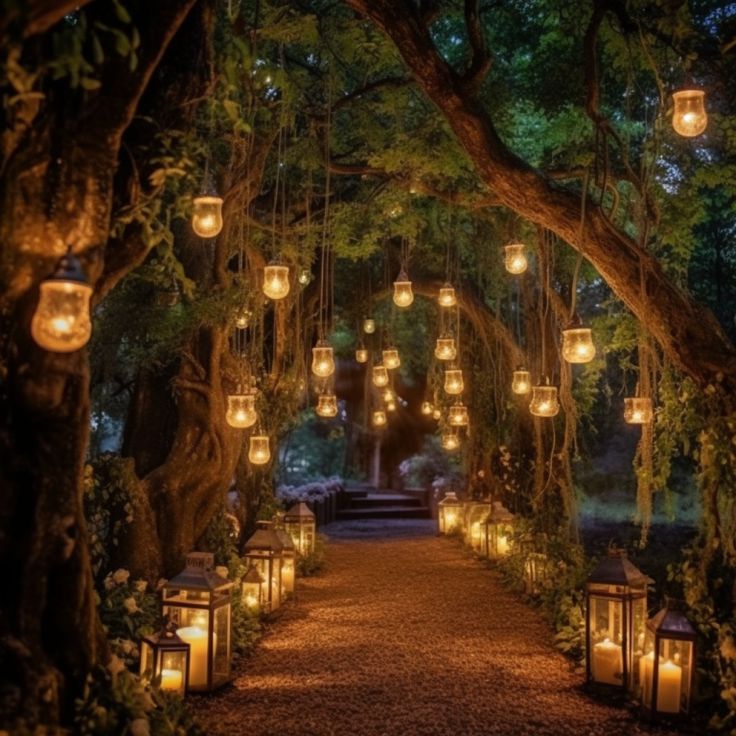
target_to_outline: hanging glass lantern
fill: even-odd
[[[529,407],[531,414],[541,417],[553,417],[557,415],[559,411],[559,403],[557,394],[558,390],[556,386],[542,385],[532,387],[532,395]]]
[[[266,594],[266,588],[264,584],[266,580],[259,570],[255,565],[250,565],[241,579],[241,592],[243,605],[252,612],[256,612],[260,610],[264,602]]]
[[[441,307],[446,308],[454,307],[457,303],[457,299],[454,287],[447,282],[443,287],[440,288],[439,293],[438,302]]]
[[[279,607],[282,601],[282,592],[283,588],[282,577],[284,562],[284,552],[283,543],[270,521],[259,521],[255,532],[246,542],[244,546],[245,563],[256,568],[264,579],[265,592],[262,596],[261,606],[265,613],[271,613]]]
[[[372,367],[372,381],[375,386],[381,388],[387,386],[389,382],[389,376],[386,367],[382,365],[376,365]]]
[[[447,491],[444,497],[438,504],[438,528],[439,534],[449,534],[453,532],[461,526],[462,509],[462,505],[454,491]]]
[[[397,369],[400,365],[400,359],[399,354],[397,349],[393,348],[390,348],[382,350],[383,364],[386,368],[390,370]]]
[[[363,324],[363,331],[367,334],[374,334],[376,327],[375,320],[371,318],[365,318]]]
[[[358,347],[355,352],[355,356],[356,362],[361,363],[366,363],[368,359],[368,350],[363,347]]]
[[[221,231],[223,226],[222,209],[223,199],[215,195],[203,195],[193,198],[192,227],[195,233],[202,238],[212,238],[218,235]]]
[[[414,297],[412,289],[412,283],[408,278],[406,271],[402,268],[394,284],[394,289],[393,300],[395,305],[401,308],[407,308],[413,303]]]
[[[302,268],[299,272],[298,277],[298,281],[300,285],[305,286],[309,284],[311,280],[311,273],[310,269],[306,268]]]
[[[386,413],[382,410],[375,410],[372,415],[372,425],[375,427],[383,427],[386,425],[387,421]]]
[[[432,411],[432,415],[433,419],[438,420],[441,418],[442,414],[441,410],[438,408],[436,408]]]
[[[441,443],[444,450],[450,451],[454,451],[458,449],[460,445],[460,439],[457,433],[453,431],[448,432],[444,432],[441,437]]]
[[[92,291],[78,258],[73,255],[70,246],[67,252],[59,261],[53,273],[41,282],[39,300],[31,322],[31,334],[36,343],[45,350],[63,353],[72,352],[81,348],[89,341],[91,335],[90,302]]]
[[[505,256],[504,261],[506,270],[510,273],[516,275],[522,274],[527,270],[528,264],[527,258],[525,254],[525,245],[522,243],[512,243],[504,246]]]
[[[424,401],[421,405],[421,413],[426,416],[432,415],[433,409],[432,404],[428,401]]]
[[[250,437],[248,459],[251,464],[256,465],[263,465],[269,462],[271,457],[269,436],[257,434]]]
[[[285,530],[290,534],[295,545],[298,553],[303,556],[307,556],[314,552],[316,532],[316,519],[314,514],[310,508],[303,502],[299,502],[290,508],[286,513],[283,518]]]
[[[335,370],[335,365],[333,349],[326,341],[320,340],[315,347],[312,348],[312,360],[311,369],[313,374],[321,378],[326,378],[332,375]]]
[[[390,402],[395,401],[396,397],[395,393],[392,388],[387,387],[382,394],[382,400],[386,403]]]
[[[513,393],[519,395],[527,395],[531,390],[531,376],[530,372],[522,368],[513,371],[512,388]]]
[[[596,351],[592,338],[592,330],[589,328],[576,327],[563,330],[562,335],[563,340],[562,345],[562,355],[565,360],[570,363],[577,364],[588,363],[595,357]]]
[[[338,412],[337,399],[334,393],[328,394],[319,394],[318,401],[315,411],[318,416],[331,418],[336,416]]]
[[[246,307],[242,307],[236,311],[235,318],[235,326],[239,329],[245,329],[249,326],[250,320],[252,316],[252,312]]]
[[[264,267],[263,293],[269,298],[273,300],[279,300],[285,298],[290,291],[289,272],[289,267],[272,263]]]
[[[704,91],[697,89],[683,89],[673,93],[674,108],[672,122],[674,130],[680,135],[686,137],[695,137],[704,132],[707,126],[708,119],[704,103]]]
[[[444,389],[447,394],[452,395],[458,395],[462,393],[464,389],[463,373],[461,369],[449,369],[445,371]]]
[[[238,394],[228,395],[227,400],[228,404],[226,414],[226,420],[229,425],[235,428],[248,428],[252,426],[256,423],[258,416],[255,406],[255,396],[252,392],[245,394]]]
[[[494,501],[490,512],[483,522],[483,538],[480,552],[491,559],[499,559],[508,555],[511,549],[511,537],[515,516],[500,501]]]
[[[183,697],[186,693],[190,654],[190,645],[176,634],[174,627],[167,625],[157,634],[142,637],[141,643],[140,672],[141,679],[149,683],[158,677],[161,690],[172,691]]]
[[[437,359],[443,361],[450,361],[455,359],[457,355],[457,351],[456,349],[454,337],[437,338],[434,354]]]
[[[629,397],[624,399],[624,419],[626,423],[633,424],[648,424],[652,422],[653,414],[652,399],[648,397]]]
[[[467,426],[469,422],[468,411],[467,407],[460,403],[459,403],[449,407],[448,416],[449,425],[456,427]]]

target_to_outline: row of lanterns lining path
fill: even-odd
[[[630,562],[623,550],[613,548],[588,577],[585,592],[586,685],[604,692],[616,692],[637,698],[646,712],[652,716],[676,717],[689,713],[695,670],[695,653],[696,632],[676,601],[671,600],[651,618],[647,618],[647,593],[653,581]],[[519,538],[514,534],[515,516],[498,501],[462,501],[450,490],[438,504],[438,530],[441,535],[459,534],[478,556],[495,560],[517,553],[523,561],[524,585],[527,594],[537,594],[543,581],[552,578],[552,564],[546,554],[538,550],[532,535]]]
[[[162,614],[166,624],[160,633],[142,638],[141,645],[140,674],[144,680],[158,682],[161,689],[176,692],[183,696],[188,692],[209,692],[231,681],[231,620],[233,591],[239,589],[243,606],[254,613],[272,613],[295,591],[297,557],[314,553],[316,534],[315,515],[304,502],[295,505],[284,514],[278,514],[273,522],[260,521],[255,532],[244,545],[244,560],[247,570],[238,582],[227,580],[227,568],[214,568],[214,554],[205,552],[192,552],[187,556],[185,569],[162,585],[161,598]]]

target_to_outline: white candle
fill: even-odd
[[[207,632],[198,626],[191,626],[177,629],[177,635],[184,641],[190,645],[189,676],[189,684],[190,688],[207,687],[208,659],[208,651],[209,649]]]
[[[161,674],[161,689],[164,690],[178,691],[181,689],[183,678],[183,674],[181,670],[177,669],[162,669]]]
[[[506,555],[509,550],[509,544],[507,536],[501,535],[498,537],[497,550],[499,555]]]
[[[658,680],[657,711],[668,713],[678,713],[680,710],[680,703],[682,672],[682,668],[670,660],[664,662],[660,662],[658,670]]]
[[[640,657],[639,662],[639,675],[642,691],[642,700],[643,704],[649,707],[651,706],[651,696],[652,674],[653,662],[654,654],[651,652],[646,655]]]
[[[295,585],[295,575],[293,563],[286,563],[282,569],[282,582],[285,595],[294,591]]]
[[[598,682],[615,685],[619,685],[623,684],[622,677],[622,647],[610,641],[611,640],[607,638],[593,646],[592,666],[594,680]]]

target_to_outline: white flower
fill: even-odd
[[[129,571],[121,568],[114,572],[112,577],[115,583],[119,584],[123,584],[127,582],[130,576]]]
[[[147,587],[147,581],[145,580],[136,580],[134,584],[135,586],[135,590],[138,592],[143,593],[146,591]]]
[[[149,721],[145,718],[137,718],[130,723],[130,732],[131,736],[150,736],[150,730]]]
[[[107,668],[112,675],[114,676],[118,674],[126,669],[124,662],[118,657],[114,654],[112,654],[108,663]]]
[[[133,597],[128,597],[123,601],[123,605],[127,612],[131,614],[135,613],[139,610],[136,602]]]

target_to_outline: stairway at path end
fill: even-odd
[[[427,491],[422,489],[398,491],[387,489],[374,489],[367,487],[354,487],[345,489],[342,507],[337,510],[337,520],[352,520],[376,518],[381,519],[431,519],[431,511],[427,502]]]

